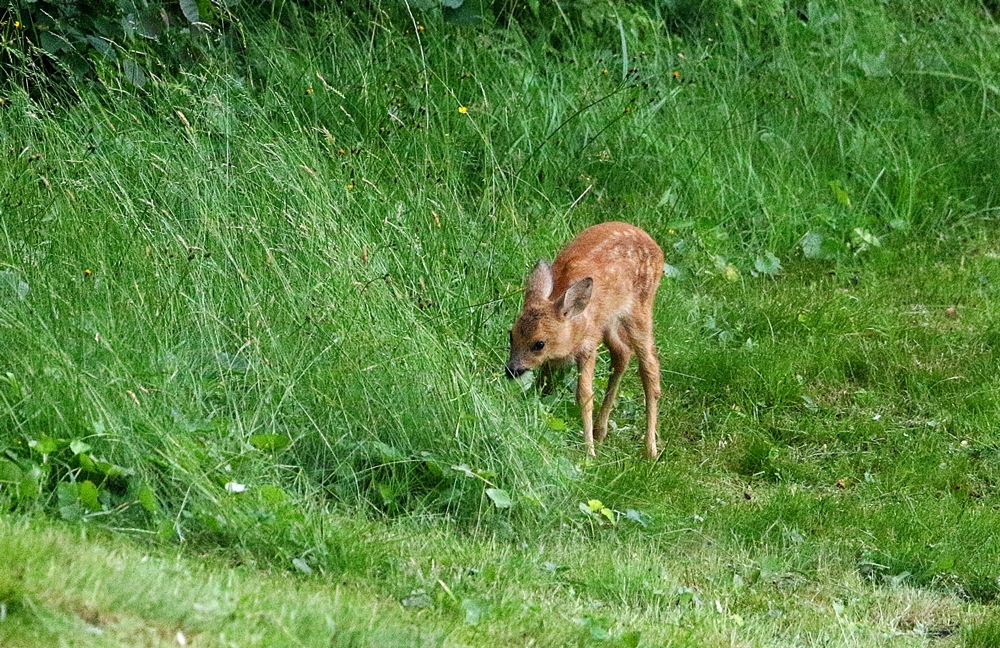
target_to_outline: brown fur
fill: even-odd
[[[652,457],[657,456],[656,436],[657,410],[660,388],[659,368],[652,332],[652,308],[663,271],[664,254],[654,240],[640,228],[621,222],[606,222],[584,230],[560,252],[552,266],[540,260],[527,279],[524,307],[511,332],[511,348],[506,368],[509,376],[516,376],[547,363],[575,361],[579,370],[577,400],[581,407],[587,451],[594,456],[594,440],[602,441],[606,436],[609,417],[623,373],[634,353],[637,357],[646,400],[647,412],[646,453]],[[602,341],[611,353],[611,375],[595,428],[593,420],[593,377],[597,349]],[[533,348],[541,341],[545,343],[542,349]]]

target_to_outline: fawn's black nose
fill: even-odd
[[[507,379],[513,379],[519,377],[524,374],[527,370],[523,368],[514,368],[509,365],[505,367]]]

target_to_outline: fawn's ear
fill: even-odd
[[[549,298],[553,287],[553,281],[552,270],[548,263],[543,260],[539,260],[527,278],[526,283],[526,292],[525,301],[539,299],[545,300]]]
[[[593,282],[591,276],[573,283],[556,305],[557,311],[561,314],[564,319],[570,319],[582,313],[588,304],[592,296]]]

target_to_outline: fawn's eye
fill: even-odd
[[[545,345],[544,341],[539,340],[533,343],[531,347],[531,350],[536,353],[541,351]]]

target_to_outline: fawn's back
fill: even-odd
[[[658,244],[644,231],[630,224],[618,222],[607,222],[586,229],[560,252],[552,266],[553,286],[551,295],[561,295],[576,282],[589,277],[593,280],[592,296],[587,308],[592,324],[602,330],[615,319],[651,308],[663,271],[664,255]]]

